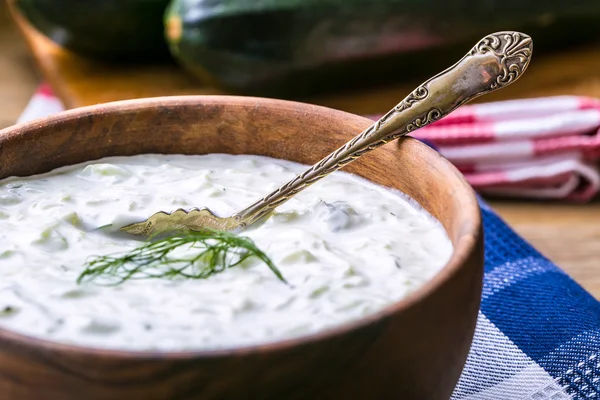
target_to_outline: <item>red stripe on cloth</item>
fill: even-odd
[[[554,138],[538,139],[532,141],[534,154],[537,156],[553,154],[569,151],[579,150],[583,152],[589,157],[598,155],[598,151],[600,151],[600,138],[599,134],[594,136],[574,136]]]
[[[36,94],[44,97],[54,98],[55,96],[53,91],[50,85],[45,83],[42,83],[38,88],[36,92]]]
[[[471,184],[474,188],[483,187],[496,184],[504,184],[511,183],[506,174],[502,171],[497,172],[476,173],[468,174],[464,174],[465,179]]]
[[[510,181],[504,173],[494,172],[490,173],[480,173],[466,176],[467,180],[475,187],[481,188],[500,185],[505,186],[509,184],[512,187],[525,187],[529,188],[540,187],[546,187],[557,186],[569,180],[575,173],[573,172],[564,172],[549,176],[534,177],[517,181]]]
[[[494,124],[488,123],[474,123],[470,124],[458,124],[438,126],[431,125],[414,132],[413,135],[416,138],[423,139],[431,142],[436,145],[448,145],[452,146],[465,145],[494,142],[496,137],[494,129]]]
[[[458,124],[468,124],[472,123],[477,122],[477,118],[472,106],[463,106],[459,108],[445,117],[439,120],[429,126],[440,126]]]
[[[454,165],[461,173],[465,174],[469,174],[476,173],[477,169],[475,164],[454,164]]]
[[[592,161],[600,159],[600,146],[596,147],[587,148],[583,149],[582,153],[585,159],[589,161]]]
[[[585,97],[580,97],[578,100],[579,103],[578,108],[582,110],[589,109],[600,109],[600,102],[599,100],[595,98]]]

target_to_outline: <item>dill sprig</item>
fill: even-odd
[[[239,265],[251,257],[256,257],[265,263],[280,280],[287,283],[278,269],[265,253],[260,250],[251,239],[233,234],[225,231],[208,230],[200,232],[187,231],[176,236],[163,237],[157,240],[154,236],[138,247],[126,252],[110,255],[98,256],[86,262],[85,269],[77,279],[78,284],[85,281],[99,280],[109,286],[120,284],[128,280],[133,280],[153,278],[175,278],[204,279],[228,269]]]

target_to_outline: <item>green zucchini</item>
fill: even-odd
[[[565,1],[561,0],[414,0],[172,0],[165,14],[165,33],[172,55],[184,68],[204,82],[234,92],[284,97],[301,95],[336,89],[383,83],[426,76],[452,64],[484,35],[501,30],[519,30],[532,35],[537,52],[600,37],[597,22],[600,17],[600,2],[596,0]]]
[[[164,37],[163,18],[169,0],[14,0],[17,9],[36,30],[70,51],[89,58],[112,61],[118,59],[135,60],[146,60],[170,57]]]

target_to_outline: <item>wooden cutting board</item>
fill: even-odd
[[[83,59],[59,47],[32,28],[12,6],[11,12],[31,51],[43,76],[67,108],[71,108],[125,99],[173,95],[188,95],[227,94],[203,86],[175,65],[151,65],[143,66],[109,65]],[[549,55],[534,57],[528,70],[517,84],[483,97],[483,101],[489,101],[564,94],[573,94],[600,97],[600,45]],[[303,100],[316,104],[323,105],[359,114],[385,113],[421,82],[405,82],[396,86],[321,97]]]

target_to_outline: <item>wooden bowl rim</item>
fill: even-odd
[[[410,141],[413,146],[422,146],[421,150],[432,163],[441,163],[454,172],[462,187],[458,188],[467,206],[462,211],[468,220],[460,238],[454,246],[451,257],[438,273],[415,291],[379,311],[356,320],[349,321],[318,332],[294,338],[261,344],[222,349],[206,350],[162,351],[127,350],[98,348],[81,345],[64,343],[20,333],[0,327],[0,343],[8,343],[21,347],[76,354],[80,356],[92,356],[115,359],[132,360],[172,359],[176,360],[229,357],[280,351],[341,336],[381,320],[406,311],[416,306],[434,293],[445,283],[467,266],[466,262],[477,250],[478,244],[484,239],[481,230],[481,212],[475,193],[459,171],[436,151],[425,144],[411,137],[406,137],[401,139]],[[168,107],[192,105],[207,103],[235,106],[259,106],[281,111],[292,110],[306,114],[316,114],[333,119],[353,120],[357,123],[364,123],[366,127],[374,121],[367,118],[332,108],[296,101],[247,96],[221,95],[180,95],[142,98],[109,102],[67,110],[19,124],[0,130],[0,136],[12,137],[26,134],[30,131],[38,130],[42,126],[50,127],[91,115],[100,115],[125,111],[146,110],[160,106]]]

